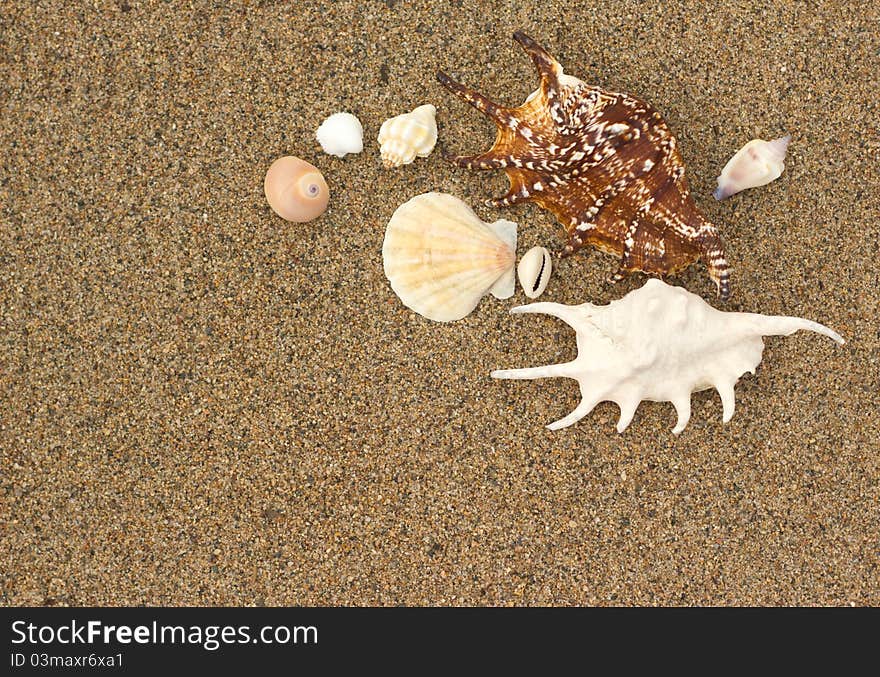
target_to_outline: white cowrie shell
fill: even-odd
[[[523,255],[517,267],[518,278],[526,296],[533,299],[539,297],[546,289],[552,270],[552,261],[549,251],[543,247],[534,247]]]

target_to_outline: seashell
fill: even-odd
[[[768,184],[779,177],[784,169],[784,160],[791,137],[788,135],[769,142],[759,139],[750,141],[737,152],[726,164],[717,180],[718,186],[713,195],[717,200],[722,200],[743,190]]]
[[[437,142],[436,109],[431,103],[418,107],[410,113],[406,113],[384,121],[379,131],[378,140],[384,167],[397,167],[413,162],[416,157],[428,157]]]
[[[438,71],[437,78],[444,87],[489,117],[499,129],[493,147],[483,154],[450,158],[455,165],[471,169],[504,169],[511,184],[506,194],[489,202],[496,207],[531,201],[552,212],[566,229],[568,241],[561,255],[568,256],[589,245],[620,258],[620,265],[610,281],[616,281],[635,271],[662,276],[679,271],[702,258],[722,300],[729,298],[729,271],[718,229],[699,212],[691,196],[676,138],[658,112],[649,104],[630,95],[607,91],[565,74],[561,65],[532,39],[518,30],[513,37],[529,54],[541,78],[540,87],[518,107],[501,106]]]
[[[542,313],[558,317],[576,329],[578,356],[572,362],[534,368],[493,371],[491,377],[505,379],[531,379],[549,377],[568,377],[579,381],[582,400],[573,412],[547,427],[554,430],[568,426],[585,417],[600,401],[613,401],[621,408],[617,432],[626,430],[641,400],[672,402],[679,416],[672,433],[679,434],[690,420],[690,393],[715,387],[721,398],[725,424],[733,416],[735,404],[734,385],[745,372],[754,373],[762,358],[763,336],[791,334],[801,329],[820,333],[842,344],[844,340],[834,331],[815,322],[801,318],[744,313],[722,312],[711,307],[696,295],[655,279],[606,306],[596,306],[589,303],[573,306],[544,302],[513,308],[511,313]]]
[[[363,127],[358,118],[352,114],[345,112],[340,112],[332,115],[325,119],[316,131],[316,137],[324,152],[341,158],[350,153],[355,154],[362,152],[363,148]]]
[[[326,210],[329,199],[329,189],[320,171],[313,165],[295,156],[284,156],[274,161],[265,175],[264,190],[269,205],[276,214],[289,221],[298,222],[308,222],[318,217]]]
[[[449,194],[430,192],[415,197],[397,208],[387,226],[383,246],[384,270],[393,290],[406,306],[425,317],[438,322],[455,321],[468,315],[488,291],[500,299],[509,298],[514,293],[514,271],[517,225],[503,219],[487,225],[462,201]]]
[[[517,267],[517,272],[520,283],[526,296],[533,299],[539,297],[545,290],[552,272],[552,261],[549,251],[543,247],[532,247],[521,259]]]

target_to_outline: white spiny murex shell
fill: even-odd
[[[517,267],[517,272],[520,283],[526,296],[533,299],[539,297],[545,290],[552,272],[552,261],[549,251],[543,247],[534,247],[523,255]]]
[[[596,306],[589,303],[573,306],[544,302],[513,308],[511,313],[542,313],[558,317],[573,327],[577,333],[578,357],[571,362],[533,368],[493,371],[491,377],[505,379],[532,379],[550,377],[568,377],[579,381],[582,399],[575,411],[546,427],[556,430],[573,424],[588,414],[600,401],[616,402],[620,409],[617,431],[622,433],[631,421],[640,401],[672,402],[679,416],[672,433],[679,434],[689,422],[691,393],[715,387],[721,397],[724,423],[732,418],[735,405],[734,385],[746,371],[754,373],[763,353],[763,335],[790,335],[801,328],[822,334],[842,344],[844,339],[831,329],[810,320],[792,317],[718,311],[710,306],[697,295],[652,278],[644,286],[605,306]]]
[[[431,103],[417,107],[414,111],[385,120],[380,129],[378,140],[383,164],[387,167],[397,167],[413,162],[416,157],[427,157],[432,151],[437,141],[436,108]]]
[[[462,201],[449,194],[432,192],[416,196],[396,209],[388,224],[383,245],[384,270],[394,291],[406,306],[429,319],[440,322],[454,321],[469,315],[485,294],[491,292],[496,298],[505,299],[513,295],[517,224],[503,219],[487,225]]]
[[[769,142],[759,139],[752,140],[740,149],[726,164],[717,180],[719,185],[713,195],[718,200],[722,200],[743,190],[768,184],[780,176],[784,169],[784,160],[791,136],[789,135]]]

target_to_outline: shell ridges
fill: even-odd
[[[427,157],[432,151],[436,143],[438,135],[436,123],[436,107],[430,104],[425,104],[411,111],[383,121],[377,140],[380,146],[380,154],[386,167],[397,167],[413,162],[416,157]]]
[[[455,321],[469,314],[489,291],[501,299],[512,295],[516,240],[516,224],[505,220],[486,225],[463,201],[447,194],[433,192],[416,196],[396,209],[388,224],[383,245],[383,266],[393,290],[407,307],[429,319],[441,322]]]

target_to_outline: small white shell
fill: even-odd
[[[768,142],[760,139],[750,141],[737,152],[727,163],[718,178],[718,186],[713,195],[718,200],[722,200],[745,189],[766,185],[780,176],[784,168],[784,160],[791,135]]]
[[[534,247],[523,255],[517,267],[517,272],[520,283],[526,296],[533,299],[539,297],[545,290],[552,272],[552,261],[549,251],[543,247]]]
[[[384,270],[393,290],[406,306],[425,317],[438,322],[455,321],[468,315],[488,291],[501,300],[513,296],[515,280],[514,273],[517,225],[504,219],[491,224],[483,223],[465,203],[451,195],[433,192],[416,196],[396,209],[387,226],[383,246]]]
[[[412,162],[417,157],[428,157],[437,142],[436,109],[431,103],[419,107],[412,111],[384,121],[380,129],[378,140],[383,164],[387,167],[398,167]]]
[[[333,114],[324,120],[316,132],[316,137],[325,153],[339,157],[343,157],[349,153],[355,154],[363,151],[363,128],[361,123],[355,115],[345,112]]]

